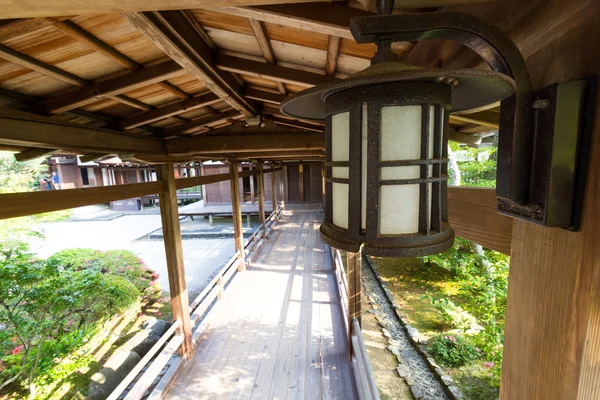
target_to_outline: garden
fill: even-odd
[[[467,400],[489,400],[498,398],[502,360],[502,352],[508,281],[509,256],[484,248],[477,244],[457,237],[454,246],[444,253],[422,258],[407,259],[371,258],[371,263],[392,291],[396,301],[411,326],[417,329],[421,340],[426,340],[428,351],[436,361],[455,381]],[[495,187],[496,143],[477,148],[451,143],[449,168],[451,184],[478,187]]]
[[[138,256],[127,250],[100,251],[91,249],[69,249],[58,252],[46,259],[37,259],[30,246],[33,240],[43,240],[43,234],[35,230],[39,222],[60,220],[68,216],[67,211],[0,221],[0,399],[38,399],[85,398],[92,378],[116,349],[136,332],[147,317],[168,318],[169,312],[157,281],[158,277]],[[0,191],[9,192],[35,190],[44,165],[38,160],[25,163],[15,163],[12,154],[2,153],[0,157]]]

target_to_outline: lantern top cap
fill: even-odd
[[[476,109],[503,100],[514,93],[516,85],[512,78],[504,74],[494,71],[467,69],[448,70],[444,69],[425,69],[398,62],[382,62],[371,66],[345,79],[313,87],[286,98],[282,103],[280,109],[283,114],[294,118],[321,121],[326,117],[325,98],[334,93],[357,87],[404,81],[437,82],[453,86],[451,105],[451,112],[456,112]]]

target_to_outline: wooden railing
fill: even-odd
[[[176,332],[182,322],[177,319],[169,329],[131,371],[107,399],[110,400],[117,400],[148,363],[148,368],[126,395],[123,399],[130,400],[141,399],[165,366],[179,348],[184,338]],[[239,252],[236,252],[194,300],[189,303],[191,325],[193,326],[206,314],[201,324],[197,326],[193,332],[192,338],[195,346],[208,327],[213,312],[206,313],[214,302],[222,298],[226,285],[235,277],[240,261]],[[152,400],[162,399],[180,371],[184,363],[182,358],[176,358],[147,399]],[[262,226],[250,236],[245,244],[246,259],[249,264],[263,244]],[[280,217],[283,210],[283,206],[281,202],[265,221],[266,238]],[[159,352],[158,356],[153,358]]]
[[[333,264],[333,268],[340,296],[342,309],[345,317],[344,324],[350,346],[350,353],[358,394],[360,399],[371,400],[379,400],[379,395],[362,335],[359,321],[354,317],[350,322],[349,315],[349,297],[350,299],[348,280],[345,270],[341,253],[339,250],[331,248],[331,252]]]

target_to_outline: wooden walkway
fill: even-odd
[[[253,399],[353,399],[357,397],[339,297],[332,270],[331,259],[318,235],[318,228],[322,215],[315,210],[286,211],[282,224],[275,227],[259,257],[246,272],[237,276],[226,290],[224,299],[218,302],[209,327],[191,360],[186,363],[167,395],[166,399],[203,399],[208,398]]]

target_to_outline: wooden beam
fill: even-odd
[[[275,115],[268,118],[279,125],[287,126],[291,127],[298,128],[309,131],[318,132],[324,133],[325,131],[324,126],[305,122],[280,117]]]
[[[58,190],[33,192],[0,194],[0,219],[4,219],[38,214],[109,202],[117,200],[153,194],[162,191],[164,187],[161,181],[146,183],[76,189]]]
[[[243,58],[219,54],[216,59],[216,63],[217,67],[223,70],[262,78],[300,86],[309,87],[335,81],[338,79],[333,77],[295,69],[294,68],[284,67]]]
[[[276,182],[278,174],[276,173],[272,173],[270,177],[271,187],[271,199],[273,210],[274,213],[277,209],[277,187]],[[279,215],[275,214],[275,217],[277,221],[279,220],[278,216]],[[272,165],[272,169],[274,169],[273,167]]]
[[[448,139],[455,142],[467,144],[474,146],[479,146],[482,140],[482,136],[475,134],[471,134],[459,132],[454,129],[449,129],[449,135]]]
[[[466,123],[475,124],[492,128],[499,129],[500,117],[500,113],[495,112],[486,110],[468,114],[451,114],[449,117],[450,123]]]
[[[54,25],[63,32],[77,40],[84,43],[96,51],[110,59],[125,68],[133,71],[144,68],[143,66],[96,37],[83,29],[73,22],[69,20],[54,19]],[[184,99],[190,97],[185,92],[168,82],[158,82],[157,84],[173,94]]]
[[[286,97],[285,95],[251,88],[245,88],[244,95],[248,98],[255,100],[269,103],[279,105]]]
[[[351,18],[361,16],[372,16],[376,13],[361,10],[356,8],[351,8],[340,4],[326,3],[313,4],[296,4],[274,5],[251,7],[234,6],[214,8],[214,11],[275,24],[292,27],[322,34],[354,40],[349,30],[349,26]]]
[[[82,88],[78,90],[54,96],[40,103],[39,107],[46,112],[51,113],[60,113],[92,103],[104,97],[109,97],[165,80],[181,75],[186,72],[175,62],[171,60],[165,62],[141,69]]]
[[[329,36],[328,41],[327,54],[326,63],[326,67],[325,69],[326,75],[333,76],[335,73],[337,66],[337,61],[340,44],[340,37],[334,36]]]
[[[126,118],[119,121],[115,124],[117,128],[124,129],[131,129],[179,114],[197,109],[219,102],[220,98],[213,93],[209,93],[196,96],[189,99],[180,101]]]
[[[168,154],[172,155],[183,154],[217,154],[277,151],[304,150],[325,150],[325,135],[318,133],[299,133],[294,131],[286,133],[242,134],[232,134],[216,136],[208,136],[188,137],[169,140],[165,142]]]
[[[60,121],[51,118],[38,116],[28,113],[10,110],[0,110],[0,144],[53,149],[65,149],[78,150],[90,152],[122,153],[133,152],[159,154],[164,154],[164,145],[162,140],[134,135],[128,135],[113,131]]]
[[[234,226],[234,238],[236,251],[238,252],[239,262],[238,271],[242,272],[246,270],[245,256],[244,252],[243,233],[240,199],[239,180],[239,173],[238,169],[239,167],[237,163],[232,163],[229,165],[230,173],[230,178],[232,209],[232,214]]]
[[[169,286],[173,318],[181,321],[178,331],[184,338],[180,348],[180,354],[190,360],[193,351],[192,332],[189,305],[189,295],[187,289],[179,218],[178,205],[173,163],[168,163],[156,166],[157,178],[164,182],[164,191],[159,192],[159,200],[161,215],[163,239],[165,248]]]
[[[226,120],[240,115],[239,110],[229,110],[220,113],[203,116],[186,123],[174,127],[163,131],[161,135],[164,137],[175,136],[182,136],[195,130],[200,127],[213,123]]]
[[[494,189],[451,187],[448,190],[448,214],[449,222],[456,235],[475,242],[485,247],[507,254],[511,254],[511,235],[513,223],[512,219],[498,213],[497,208],[496,194]]]
[[[271,45],[264,23],[261,21],[250,18],[248,21],[249,23],[266,62],[270,64],[276,64],[276,60],[274,52]],[[278,89],[282,94],[286,94],[287,92],[282,82],[276,82]]]
[[[32,148],[23,151],[19,153],[15,154],[16,161],[23,162],[28,161],[47,155],[54,153],[57,149],[48,149]]]
[[[217,2],[211,0],[105,0],[94,2],[75,0],[54,0],[50,2],[41,4],[36,0],[0,0],[0,19],[45,17],[71,15],[102,14],[164,10],[175,10],[227,6],[237,6],[242,5],[246,6],[270,4],[281,4],[290,2],[291,0],[221,0]],[[295,2],[318,1],[316,0],[292,0]]]
[[[190,22],[186,15],[179,12],[170,11],[158,13],[127,13],[123,14],[135,27],[143,33],[159,48],[188,72],[204,83],[206,87],[235,109],[249,117],[255,116],[257,112],[254,105],[243,97],[240,84],[232,75],[217,71],[212,61],[212,54],[211,50],[197,33],[196,29]]]

